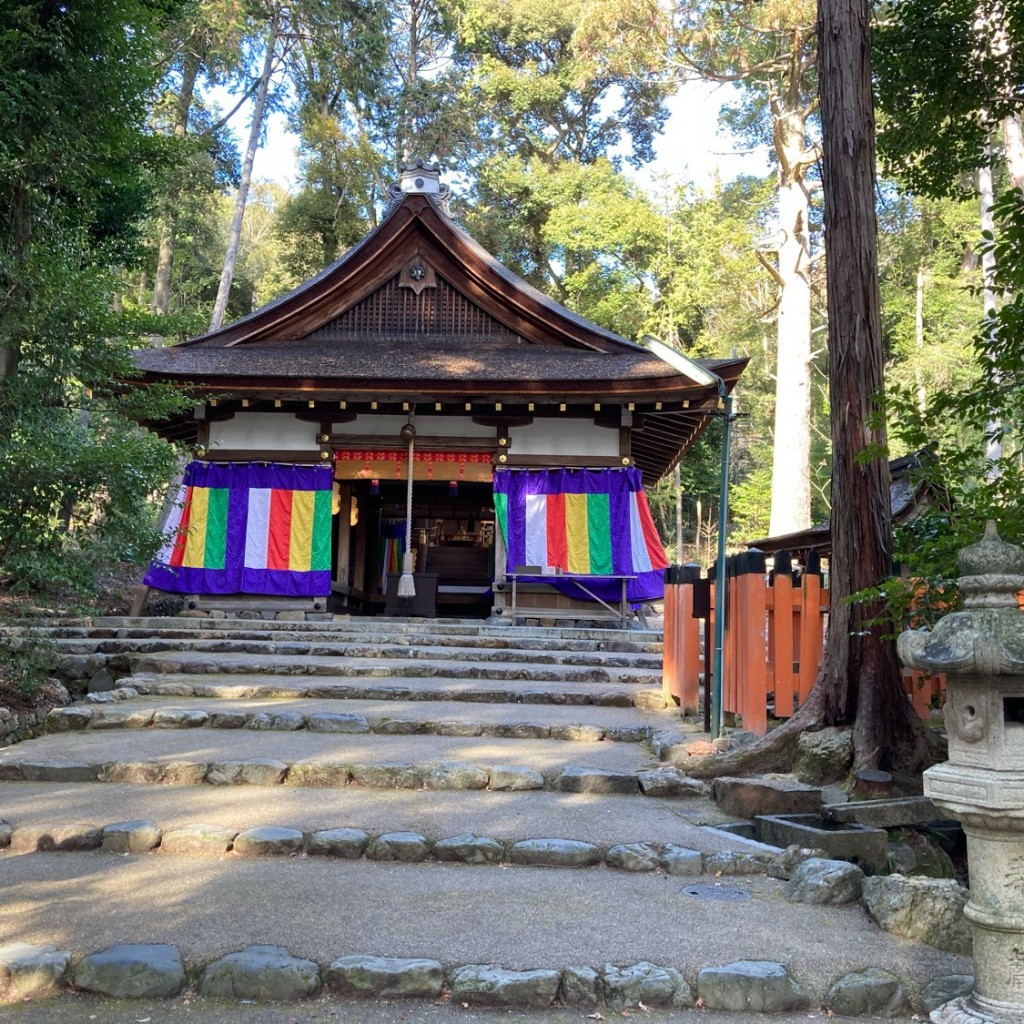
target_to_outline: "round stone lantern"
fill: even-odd
[[[942,617],[932,630],[905,632],[899,639],[899,655],[906,666],[947,676],[946,724],[949,740],[949,761],[924,772],[924,792],[940,809],[962,823],[967,837],[971,896],[964,913],[972,925],[976,983],[972,995],[944,1005],[930,1015],[939,1024],[1024,1021],[1024,617],[1015,594],[1024,589],[1024,548],[1001,541],[993,523],[988,523],[983,540],[960,551],[959,563],[964,610]]]

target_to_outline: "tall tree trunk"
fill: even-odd
[[[274,67],[275,51],[280,28],[281,10],[275,6],[267,35],[266,51],[255,102],[252,123],[231,225],[229,231],[228,244],[217,296],[210,322],[210,332],[219,329],[224,319],[240,242],[241,232],[251,179],[252,169],[260,138],[266,106],[270,80]]]
[[[804,183],[805,163],[805,136],[803,115],[782,97],[774,97],[772,105],[775,128],[775,147],[780,163],[778,197],[780,237],[778,248],[779,302],[778,308],[776,382],[770,535],[779,535],[798,531],[811,526],[810,446],[811,438],[811,305],[809,199]]]
[[[831,604],[828,638],[820,670],[810,695],[796,715],[754,746],[707,759],[691,772],[701,778],[780,766],[789,762],[800,732],[828,725],[852,725],[856,769],[882,767],[913,771],[939,754],[937,741],[923,726],[903,690],[894,642],[886,637],[879,602],[850,601],[851,596],[891,576],[890,474],[884,451],[886,436],[879,406],[884,377],[876,246],[874,134],[870,69],[870,0],[818,0],[819,75],[823,140],[824,219],[828,250],[829,383],[833,457],[830,572]]]
[[[170,287],[172,277],[178,214],[176,203],[172,198],[165,211],[162,221],[159,243],[158,259],[154,281],[152,310],[159,315],[166,315],[169,307]],[[173,134],[176,139],[184,139],[187,135],[189,119],[197,77],[201,64],[201,56],[195,49],[188,48],[183,59],[182,80],[175,111]],[[153,344],[160,344],[159,340],[155,340]]]
[[[1024,134],[1020,116],[1016,114],[1005,118],[1002,123],[1003,145],[1007,168],[1014,187],[1024,190]]]
[[[995,201],[991,162],[987,163],[978,169],[978,180],[981,228],[983,233],[987,232],[991,238],[995,232],[995,222],[992,210]],[[991,247],[986,247],[981,256],[983,284],[983,316],[987,319],[996,312],[998,299],[995,285],[996,265],[995,253]],[[988,465],[988,478],[992,479],[998,476],[998,465],[1002,452],[1002,446],[996,435],[1001,425],[998,420],[990,419],[986,424],[986,461]],[[990,346],[995,340],[990,326],[988,339]]]
[[[855,593],[880,583],[892,574],[890,495],[891,480],[885,452],[886,434],[879,406],[883,393],[883,353],[877,259],[875,154],[870,55],[870,0],[820,0],[818,16],[819,70],[824,159],[823,166],[825,236],[828,241],[828,318],[830,406],[833,453],[830,568],[831,608],[828,640],[813,699],[821,704],[824,723],[853,723],[857,768],[918,764],[925,743],[924,728],[903,691],[894,640],[884,638],[888,628],[878,620],[883,612],[878,602],[848,600]]]

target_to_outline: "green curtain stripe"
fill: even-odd
[[[609,494],[605,493],[592,493],[587,495],[587,519],[590,573],[595,574],[610,574],[612,570],[612,559]]]
[[[310,567],[311,571],[325,571],[331,568],[331,530],[332,490],[316,490],[314,500],[314,508],[312,530],[311,560]]]
[[[210,488],[208,497],[207,520],[203,564],[204,569],[223,570],[226,564],[226,549],[229,494],[229,488]]]
[[[508,498],[507,494],[501,493],[494,493],[495,511],[501,533],[507,549],[508,541],[508,513],[507,504]]]

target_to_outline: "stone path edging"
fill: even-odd
[[[152,821],[139,819],[98,826],[87,822],[63,826],[15,826],[0,820],[0,849],[11,853],[104,851],[115,854],[228,855],[248,857],[309,856],[415,863],[428,861],[572,868],[603,866],[627,872],[662,872],[675,876],[764,874],[773,854],[724,851],[705,853],[676,845],[648,842],[598,844],[577,840],[547,837],[506,840],[466,833],[434,840],[414,831],[369,832],[360,828],[345,827],[308,831],[277,825],[261,825],[242,830],[201,823],[164,830]]]
[[[284,711],[206,711],[202,709],[157,708],[153,709],[116,705],[137,695],[133,688],[121,688],[101,694],[92,694],[83,702],[69,707],[52,709],[46,717],[46,732],[51,733],[78,731],[85,729],[202,728],[262,731],[299,731],[342,733],[407,734],[454,736],[479,736],[520,739],[552,739],[573,742],[595,742],[604,741],[634,743],[648,742],[656,730],[649,726],[603,726],[578,723],[547,725],[537,722],[498,723],[473,720],[399,719],[341,712],[323,711],[307,713]],[[129,696],[109,698],[114,693]]]
[[[291,955],[285,947],[256,945],[209,961],[185,965],[176,946],[128,944],[77,957],[51,946],[37,947],[21,943],[0,948],[0,1002],[52,996],[72,989],[115,998],[159,999],[177,996],[189,988],[202,997],[263,1002],[292,1002],[327,992],[341,997],[434,999],[449,995],[453,1002],[474,1006],[542,1008],[554,1005],[621,1010],[633,1007],[701,1007],[711,1011],[790,1012],[812,1007],[806,989],[784,964],[768,961],[741,961],[696,970],[692,983],[680,968],[649,963],[512,970],[492,964],[469,964],[446,967],[434,959],[347,955],[325,964]],[[824,1002],[825,1009],[851,1015],[902,1012],[910,1002],[899,978],[879,968],[867,968],[830,980]],[[929,993],[968,990],[973,980],[965,976],[942,976],[926,983],[914,1008],[929,1011]]]
[[[545,790],[572,793],[640,795],[655,798],[682,798],[703,796],[707,787],[671,765],[633,772],[565,765],[559,774],[546,776],[534,769],[511,765],[476,765],[459,761],[439,761],[420,764],[385,762],[355,763],[308,759],[291,763],[268,758],[202,762],[172,760],[95,762],[48,759],[9,760],[0,765],[0,782],[97,782],[137,784],[290,786],[308,788],[343,788],[351,785],[372,789],[442,790],[512,792]]]

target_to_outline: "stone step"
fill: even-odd
[[[565,626],[538,626],[494,624],[481,620],[419,619],[376,617],[338,617],[325,620],[296,622],[255,619],[220,619],[173,617],[99,617],[88,619],[9,624],[1,628],[8,630],[70,631],[66,635],[115,637],[123,630],[153,631],[170,629],[219,635],[237,630],[251,632],[328,633],[332,635],[343,635],[368,630],[393,636],[426,633],[433,636],[457,636],[511,640],[532,639],[547,639],[615,644],[619,643],[661,645],[662,635],[659,629],[581,628]]]
[[[350,730],[389,734],[406,733],[588,741],[642,742],[657,733],[677,728],[682,740],[684,724],[674,715],[611,707],[534,706],[520,707],[510,704],[480,704],[455,701],[392,701],[383,706],[380,701],[352,699],[340,707],[337,701],[300,698],[282,703],[280,699],[238,699],[196,698],[188,703],[188,709],[200,711],[205,718],[194,719],[196,726],[223,729],[323,730],[349,723]],[[87,728],[96,730],[159,727],[164,712],[182,709],[182,701],[156,696],[142,696],[126,701],[101,701],[102,694],[66,708],[51,710],[46,723],[46,732],[67,732]],[[696,725],[686,724],[692,739]]]
[[[445,634],[421,627],[417,632],[395,632],[368,626],[346,630],[297,630],[293,623],[266,623],[262,628],[251,628],[247,622],[244,627],[215,629],[187,628],[153,628],[65,627],[58,629],[0,629],[0,635],[13,636],[37,635],[52,639],[61,646],[70,647],[73,643],[105,645],[114,644],[109,650],[125,649],[131,641],[274,641],[280,642],[392,644],[496,650],[551,651],[580,653],[605,652],[660,657],[662,649],[661,641],[622,639],[633,634],[616,633],[611,639],[575,639],[564,637],[536,636],[506,630],[483,636],[469,633]],[[171,643],[164,643],[163,648],[172,647]],[[106,650],[103,645],[95,650]]]
[[[527,664],[507,659],[494,663],[466,662],[442,658],[403,659],[274,654],[259,655],[242,653],[223,655],[212,652],[173,651],[129,656],[133,673],[248,674],[272,674],[326,676],[337,678],[385,678],[398,676],[420,678],[511,680],[542,682],[553,685],[564,683],[607,683],[661,686],[661,671],[628,668],[563,664]]]
[[[531,791],[546,789],[565,792],[640,794],[652,797],[688,797],[701,794],[705,788],[674,767],[661,765],[637,744],[486,737],[303,731],[199,730],[188,726],[207,716],[200,711],[183,708],[161,712],[166,728],[115,731],[93,730],[54,734],[0,752],[0,780],[152,784],[341,787],[356,785],[376,789]],[[351,728],[353,720],[339,715],[343,728]]]
[[[118,686],[133,688],[143,694],[178,697],[208,697],[230,699],[275,698],[286,700],[301,698],[346,700],[355,699],[378,700],[451,701],[467,703],[497,703],[615,707],[678,711],[665,697],[660,686],[644,688],[629,684],[516,680],[461,679],[404,676],[339,678],[326,676],[303,676],[260,673],[171,672],[167,673],[137,673],[118,680]]]
[[[13,827],[27,826],[66,829],[82,821],[102,825],[133,819],[152,820],[164,831],[204,823],[239,832],[263,824],[291,827],[307,833],[346,827],[361,829],[372,835],[413,830],[433,841],[465,833],[491,837],[504,844],[540,837],[559,837],[603,846],[638,843],[673,844],[706,853],[743,852],[752,848],[748,842],[706,825],[719,825],[730,820],[707,795],[681,800],[638,800],[633,795],[570,793],[554,791],[485,791],[372,789],[355,786],[318,789],[287,786],[149,786],[99,782],[57,783],[0,781],[0,815]]]
[[[589,869],[603,866],[633,873],[662,871],[673,876],[763,875],[781,850],[703,852],[676,844],[646,841],[611,844],[548,836],[527,836],[508,840],[467,832],[431,838],[415,830],[399,829],[376,833],[351,826],[306,831],[287,824],[261,824],[242,829],[202,822],[173,827],[147,819],[129,819],[99,824],[79,821],[68,824],[0,824],[0,834],[8,852],[16,854],[55,852],[78,854],[98,849],[108,853],[141,855],[157,852],[164,856],[276,857],[301,856],[402,863],[446,862],[477,866],[553,867]]]
[[[661,673],[661,655],[582,650],[567,651],[546,640],[549,646],[541,650],[501,647],[478,647],[432,644],[429,637],[417,637],[415,645],[403,637],[399,643],[372,637],[356,642],[323,642],[289,641],[273,636],[259,639],[155,639],[59,639],[53,642],[61,655],[123,654],[144,654],[186,651],[197,653],[237,653],[284,656],[321,656],[399,660],[449,660],[487,663],[513,661],[518,664],[539,665],[562,665],[568,660],[578,666],[646,669],[653,673]]]
[[[254,944],[276,945],[313,962],[316,973],[345,956],[431,957],[448,970],[455,1000],[474,1002],[470,989],[463,1000],[456,967],[471,964],[571,972],[577,993],[601,973],[607,993],[616,991],[617,966],[646,961],[682,973],[659,977],[673,979],[682,1003],[702,992],[699,971],[758,958],[786,965],[801,990],[801,1006],[819,1006],[830,986],[845,973],[877,965],[897,975],[914,1004],[923,986],[937,975],[970,974],[970,959],[921,946],[879,931],[859,906],[816,906],[787,902],[777,881],[757,876],[728,880],[749,899],[731,902],[696,899],[682,891],[693,881],[660,874],[527,868],[466,870],[464,865],[439,863],[390,864],[311,857],[233,857],[229,872],[222,857],[115,856],[97,851],[70,856],[46,853],[4,857],[5,885],[0,888],[0,943],[50,944],[80,957],[126,942],[172,944],[191,969]],[[559,974],[545,979],[543,1005],[553,1001],[564,979]]]

